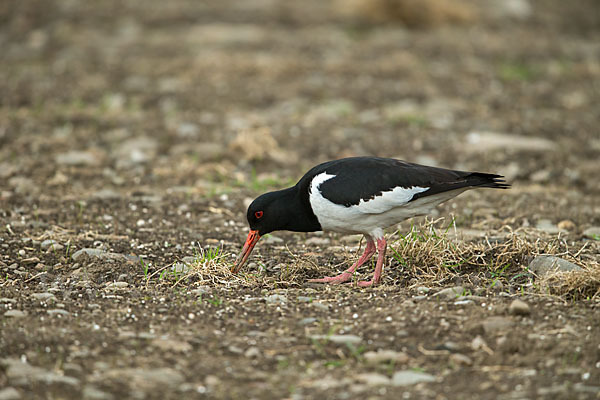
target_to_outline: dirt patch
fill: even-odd
[[[351,20],[335,6],[320,2],[116,2],[30,1],[0,5],[2,61],[0,90],[0,395],[4,398],[359,398],[594,399],[600,391],[599,244],[600,209],[597,173],[600,154],[598,90],[592,83],[600,78],[598,19],[594,1],[505,2],[464,2],[472,11],[462,25],[428,23],[429,29],[411,30],[396,16],[381,23]],[[306,280],[340,272],[360,255],[360,237],[276,232],[262,239],[240,276],[228,271],[247,234],[245,213],[248,202],[262,192],[293,184],[309,167],[331,158],[371,154],[448,167],[505,174],[513,186],[510,191],[470,191],[441,206],[438,215],[406,222],[388,233],[390,247],[383,285],[372,289],[308,284]],[[360,271],[360,279],[370,276],[373,265]]]

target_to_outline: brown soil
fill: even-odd
[[[30,0],[0,4],[0,378],[0,397],[29,399],[210,398],[596,399],[600,397],[599,237],[588,232],[599,225],[600,24],[596,2],[531,1],[531,12],[499,10],[492,2],[469,2],[469,17],[457,25],[441,17],[427,22],[428,29],[410,30],[392,16],[383,22],[359,21],[322,1],[115,1],[87,2]],[[510,191],[475,190],[443,205],[435,222],[417,218],[388,233],[391,245],[383,285],[373,289],[307,284],[305,280],[339,272],[357,257],[358,239],[335,235],[277,232],[260,242],[242,276],[233,278],[226,271],[246,236],[245,207],[257,194],[292,183],[313,165],[331,158],[372,154],[455,168],[505,174],[514,187]],[[540,278],[526,268],[538,254],[553,254],[582,266],[584,272]],[[400,371],[418,372],[434,380],[399,387]],[[85,247],[103,250],[103,258],[72,256]],[[516,298],[526,302],[528,311],[509,308]],[[461,293],[436,295],[440,290],[458,286]],[[221,258],[207,261],[218,248]]]

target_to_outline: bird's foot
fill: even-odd
[[[326,277],[318,279],[311,279],[307,282],[316,283],[340,284],[342,283],[350,281],[352,278],[353,274],[348,272],[344,272],[340,274],[340,275],[332,277]]]

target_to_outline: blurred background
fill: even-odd
[[[557,0],[436,0],[234,1],[158,0],[130,1],[23,0],[0,3],[0,181],[3,199],[24,199],[57,194],[79,196],[95,193],[101,196],[166,189],[211,196],[249,185],[257,191],[294,182],[310,166],[329,159],[355,155],[391,156],[427,164],[502,173],[518,185],[598,193],[600,97],[600,4],[595,0],[568,2]]]

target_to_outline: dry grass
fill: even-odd
[[[471,241],[457,240],[452,237],[453,226],[439,229],[439,221],[428,221],[420,227],[414,227],[406,234],[398,234],[399,238],[391,244],[392,268],[400,270],[403,275],[396,278],[394,283],[411,284],[418,286],[443,286],[453,282],[472,281],[474,285],[491,288],[499,282],[510,291],[522,291],[553,294],[570,298],[583,299],[596,297],[600,292],[600,266],[597,261],[597,250],[584,245],[575,252],[564,238],[545,236],[536,230],[502,228],[495,239],[487,237]],[[554,255],[568,260],[582,267],[584,271],[551,273],[537,278],[527,267],[532,259],[539,255]]]
[[[597,297],[600,292],[600,266],[597,261],[597,244],[576,249],[571,248],[566,240],[559,237],[540,237],[540,231],[521,229],[515,230],[505,227],[496,232],[495,238],[486,237],[469,240],[458,240],[453,234],[456,229],[453,224],[443,227],[440,220],[432,221],[428,220],[420,226],[414,226],[405,234],[397,233],[397,238],[390,240],[387,269],[384,275],[386,284],[408,287],[415,286],[443,287],[459,282],[471,284],[474,288],[487,289],[502,286],[502,290],[514,293],[521,292],[556,295],[571,299],[589,299]],[[231,274],[233,256],[216,248],[199,248],[187,271],[170,281],[173,286],[184,284],[233,287],[237,286],[269,288],[296,287],[304,285],[308,278],[319,277],[345,269],[358,255],[344,254],[342,264],[332,266],[328,263],[317,262],[315,256],[298,256],[288,249],[288,262],[277,265],[274,272],[257,272],[247,268],[238,274]],[[539,277],[535,276],[527,267],[532,259],[539,255],[552,255],[564,258],[582,267],[584,271],[574,272],[558,272]],[[360,272],[372,275],[372,268],[366,267]]]

